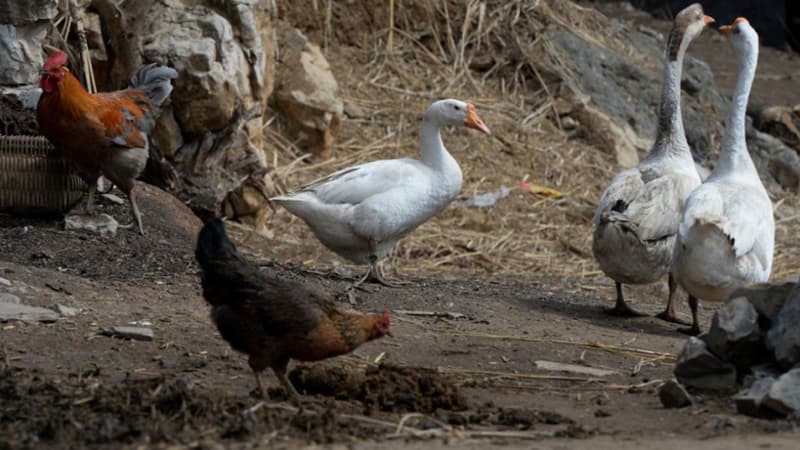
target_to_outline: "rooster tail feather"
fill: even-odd
[[[164,66],[158,66],[154,63],[141,66],[131,78],[131,84],[130,88],[144,91],[147,96],[155,105],[160,106],[172,92],[173,87],[170,80],[177,78],[177,72],[172,68]]]
[[[206,223],[198,235],[197,246],[195,255],[197,260],[201,267],[206,268],[211,262],[214,256],[222,253],[233,252],[237,251],[234,245],[229,239],[223,222],[219,219],[215,218]]]

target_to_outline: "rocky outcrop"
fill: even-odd
[[[338,85],[320,48],[309,40],[303,33],[285,23],[280,23],[278,27],[279,40],[282,44],[281,53],[277,67],[277,81],[272,101],[276,109],[287,122],[287,127],[301,149],[311,154],[318,160],[328,159],[331,155],[334,138],[343,114],[343,102],[337,97]]]

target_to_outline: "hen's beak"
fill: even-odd
[[[41,76],[45,76],[49,74],[49,72],[45,70],[43,70],[43,69],[39,71],[40,75]]]
[[[704,24],[707,26],[715,22],[715,20],[713,17],[706,15],[703,18]]]
[[[718,31],[722,34],[727,38],[730,36],[732,30],[732,26],[730,25],[726,25],[718,27]]]
[[[467,107],[467,117],[465,123],[465,127],[476,129],[483,132],[488,135],[491,134],[489,129],[478,115],[475,110],[474,105],[470,104]]]

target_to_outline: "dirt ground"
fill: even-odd
[[[23,218],[0,215],[0,292],[16,295],[26,304],[48,307],[56,303],[82,309],[80,314],[48,324],[14,322],[0,323],[0,448],[300,448],[314,445],[359,449],[500,448],[587,449],[680,448],[714,449],[747,448],[797,448],[797,420],[761,420],[737,414],[730,398],[699,394],[690,408],[664,410],[655,391],[662,381],[672,377],[672,362],[685,341],[675,325],[654,318],[618,319],[602,313],[613,301],[613,285],[598,273],[588,252],[590,238],[549,248],[547,243],[524,242],[504,255],[533,261],[526,271],[508,272],[492,258],[459,266],[455,254],[422,251],[449,230],[442,224],[458,222],[460,228],[490,233],[497,222],[506,227],[487,238],[464,239],[463,249],[501,249],[517,237],[507,233],[537,222],[554,223],[541,233],[558,234],[570,227],[577,234],[587,230],[597,192],[578,192],[567,168],[554,163],[516,167],[514,161],[525,149],[505,147],[493,140],[495,153],[455,155],[472,166],[487,164],[497,172],[489,176],[465,170],[468,194],[518,180],[528,171],[534,179],[586,198],[580,209],[556,217],[557,200],[530,200],[530,195],[515,190],[505,205],[494,210],[448,211],[401,244],[388,272],[413,283],[401,288],[373,287],[341,302],[363,311],[391,309],[394,336],[371,342],[350,355],[315,364],[293,365],[292,379],[309,400],[302,412],[290,405],[272,373],[265,373],[271,399],[259,399],[245,357],[229,349],[213,327],[200,291],[198,271],[193,255],[197,223],[141,199],[147,236],[123,229],[112,239],[65,231],[59,218]],[[311,239],[303,224],[280,211],[271,220],[268,238],[231,223],[228,230],[241,249],[271,274],[301,281],[338,294],[348,286],[353,270]],[[625,289],[635,308],[652,315],[663,309],[667,283]],[[153,341],[130,341],[104,336],[104,329],[127,324],[146,325],[154,330]],[[797,57],[769,59],[782,83],[797,72]],[[369,105],[370,89],[340,75],[344,96],[355,100],[364,89],[361,106]],[[413,153],[416,142],[398,137],[375,145],[390,144],[394,152]],[[122,221],[130,220],[127,208],[101,199],[100,207]],[[337,76],[349,71],[347,60],[331,57]],[[709,37],[706,57],[714,57],[722,44]],[[355,140],[352,123],[344,125],[344,147]],[[406,266],[412,258],[429,259],[437,267]],[[701,320],[707,327],[714,305],[701,305]],[[795,241],[795,233],[779,232],[779,247]],[[381,110],[376,119],[397,124],[392,111]],[[796,277],[796,266],[784,259],[781,271]],[[360,63],[364,54],[344,48],[336,56],[352,55]],[[769,85],[758,85],[754,96],[769,95]],[[586,268],[562,274],[559,268],[570,264]],[[637,18],[656,30],[665,27],[661,22]],[[409,113],[402,125],[414,129],[416,116]],[[466,143],[466,137],[448,137],[448,142]],[[678,313],[688,320],[687,309],[681,302]],[[417,99],[414,112],[429,99]],[[551,363],[573,365],[567,371]]]
[[[13,322],[2,324],[0,344],[0,448],[128,447],[295,448],[309,444],[341,444],[351,448],[409,448],[506,446],[510,448],[625,448],[643,444],[653,447],[691,444],[692,448],[790,448],[796,438],[794,421],[767,421],[737,415],[732,400],[700,394],[695,405],[679,410],[663,409],[655,392],[660,382],[671,377],[672,360],[685,341],[674,325],[652,318],[628,320],[609,317],[601,311],[609,303],[610,289],[534,274],[514,279],[470,279],[446,276],[406,278],[413,284],[400,288],[375,287],[358,293],[353,306],[362,310],[391,309],[395,336],[369,343],[350,355],[316,364],[303,365],[290,376],[310,400],[302,414],[289,405],[273,374],[267,374],[271,400],[259,400],[245,358],[231,350],[219,337],[208,317],[192,255],[193,242],[183,225],[169,229],[145,199],[142,206],[150,234],[143,237],[124,229],[117,238],[98,238],[61,230],[60,220],[0,217],[0,279],[0,291],[20,296],[24,303],[46,307],[58,303],[81,309],[80,314],[49,324]],[[293,258],[274,254],[281,246],[234,223],[228,227],[241,248],[269,274],[305,282],[332,292],[342,292],[350,282],[316,268],[275,262]],[[133,323],[153,327],[153,341],[130,341],[104,336],[103,329]],[[636,289],[632,299],[637,308],[654,315],[663,306],[663,286]],[[124,218],[125,207],[102,202],[102,208]],[[573,364],[579,368],[566,371],[548,369],[547,362]],[[608,373],[581,372],[582,368],[605,369]],[[439,316],[418,316],[415,311],[436,312]],[[711,310],[703,309],[706,324]]]

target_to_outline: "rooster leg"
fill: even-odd
[[[640,317],[645,315],[634,310],[625,302],[622,289],[622,284],[616,281],[616,286],[617,296],[615,306],[612,308],[604,310],[607,314],[612,315],[624,317]]]
[[[287,376],[285,367],[277,369],[273,367],[273,369],[277,377],[286,390],[288,394],[292,397],[292,402],[296,404],[297,406],[302,408],[302,398],[296,390]]]
[[[669,293],[668,296],[668,302],[664,311],[656,315],[656,317],[666,321],[685,325],[689,325],[689,323],[677,318],[675,312],[675,307],[674,298],[677,291],[677,283],[672,274],[673,273],[669,273],[668,282]]]
[[[95,195],[97,188],[96,182],[92,183],[89,183],[88,194],[86,206],[85,210],[89,214],[94,214],[94,207]]]
[[[134,190],[133,192],[133,188],[128,194],[129,199],[131,206],[134,219],[137,223],[140,234],[143,235],[145,234],[143,228],[141,214],[137,205]]]

